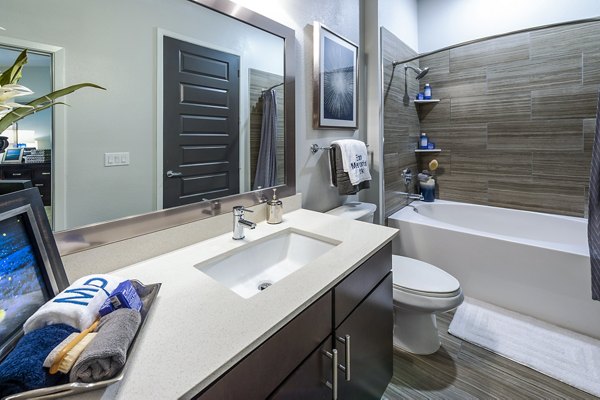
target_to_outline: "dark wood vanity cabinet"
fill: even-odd
[[[51,206],[51,163],[30,163],[28,164],[0,164],[0,179],[9,180],[30,180],[33,186],[38,188],[39,191],[45,206]]]
[[[392,376],[393,362],[393,308],[391,264],[391,244],[388,243],[342,281],[282,328],[195,398],[200,399],[333,399],[333,355],[337,351],[337,398],[342,400],[349,399],[380,399]]]

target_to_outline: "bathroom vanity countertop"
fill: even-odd
[[[246,230],[246,238],[238,241],[231,239],[231,232],[115,271],[115,275],[148,283],[162,282],[162,286],[131,357],[123,381],[104,389],[73,397],[84,399],[165,399],[188,398],[198,393],[248,354],[346,276],[394,237],[398,230],[383,226],[339,218],[321,213],[301,209],[285,214],[283,223],[275,225],[260,222],[254,230]],[[305,266],[252,297],[244,299],[193,266],[256,239],[291,228],[337,240],[341,243]]]

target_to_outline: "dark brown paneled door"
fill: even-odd
[[[164,36],[163,51],[164,81],[163,150],[163,207],[168,208],[200,201],[239,193],[239,67],[240,61],[238,56],[196,45]]]

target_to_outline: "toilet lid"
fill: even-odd
[[[369,214],[373,214],[376,210],[377,206],[375,204],[358,202],[351,202],[343,205],[339,207],[333,209],[327,212],[327,214],[333,215],[344,218],[357,220]]]
[[[455,292],[460,289],[460,284],[456,278],[442,270],[428,263],[418,260],[406,257],[393,255],[393,284],[414,291],[434,294],[449,293]]]

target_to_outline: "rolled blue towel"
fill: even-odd
[[[67,379],[66,375],[59,373],[51,376],[47,369],[43,367],[44,360],[53,349],[72,333],[79,332],[74,328],[65,324],[57,324],[47,326],[33,331],[23,336],[12,351],[0,364],[0,397],[25,391],[66,383]]]

